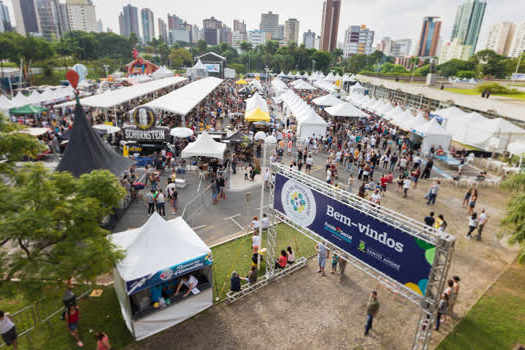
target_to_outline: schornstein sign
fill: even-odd
[[[310,230],[354,257],[408,288],[416,294],[424,296],[435,253],[435,246],[412,236],[405,232],[395,228],[386,223],[316,191],[303,184],[294,181],[277,173],[275,192],[274,208],[281,213],[298,224]]]
[[[163,142],[168,141],[170,135],[169,133],[170,129],[166,127],[155,127],[145,130],[139,128],[135,126],[126,126],[122,128],[123,132],[123,136],[125,140],[143,141],[154,142]]]

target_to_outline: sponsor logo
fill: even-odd
[[[171,269],[167,269],[163,271],[162,271],[159,277],[162,281],[166,281],[172,279],[173,275],[173,271]]]
[[[310,225],[314,222],[316,214],[316,204],[314,196],[311,190],[307,187],[293,181],[289,180],[283,185],[281,193],[281,202],[286,215],[301,225],[306,227]]]
[[[360,240],[359,246],[358,249],[363,252],[366,252],[366,243],[364,241]]]
[[[156,117],[155,113],[152,108],[146,107],[138,107],[133,113],[133,121],[137,127],[143,130],[147,130],[151,128],[155,125],[156,121]]]

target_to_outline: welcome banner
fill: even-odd
[[[435,253],[435,246],[412,236],[368,214],[361,212],[326,195],[318,192],[305,185],[292,180],[281,174],[276,174],[274,208],[298,224],[310,230],[349,254],[410,289],[414,293],[424,296]]]

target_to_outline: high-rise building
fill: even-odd
[[[441,50],[439,57],[439,65],[453,59],[466,60],[471,56],[471,52],[472,48],[470,45],[466,45],[462,44],[459,38],[454,38],[452,41],[444,45]]]
[[[293,42],[298,43],[299,37],[299,26],[300,22],[296,19],[295,18],[291,18],[285,21],[284,30],[284,39],[287,44]]]
[[[171,30],[168,32],[169,44],[172,45],[178,42],[176,41],[189,43],[190,41],[190,32],[186,30],[182,29],[178,29],[174,30]]]
[[[145,9],[141,9],[142,31],[142,37],[145,44],[149,43],[155,36],[154,16],[152,11],[148,8],[143,8]]]
[[[95,8],[91,0],[66,0],[66,5],[69,23],[70,30],[79,30],[89,32],[97,32],[97,21],[96,17]]]
[[[343,45],[343,52],[345,57],[349,57],[353,55],[363,54],[368,55],[373,52],[372,48],[374,39],[374,31],[371,30],[364,25],[358,26],[351,26],[346,30],[345,35],[345,39]]]
[[[251,30],[253,31],[248,31],[248,42],[250,42],[252,46],[252,48],[254,48],[260,45],[264,45],[266,42],[266,32],[259,30]]]
[[[385,37],[378,43],[377,50],[383,53],[388,56],[392,56],[393,47],[395,46],[395,42],[389,37]]]
[[[478,40],[480,31],[484,16],[487,3],[485,0],[466,0],[463,4],[459,5],[457,10],[452,33],[451,41],[457,37],[462,44],[471,46],[471,55],[474,54]]]
[[[31,33],[39,33],[39,30],[37,16],[34,0],[13,0],[13,6],[16,25],[16,31],[21,34],[24,35]]]
[[[272,39],[282,39],[282,37],[279,37],[279,15],[275,14],[270,11],[266,14],[261,14],[261,20],[259,28],[260,31],[273,33],[272,34]]]
[[[9,14],[8,7],[3,4],[2,0],[0,0],[0,33],[3,32],[8,32],[12,31],[12,26]]]
[[[238,32],[242,34],[244,34],[245,41],[246,39],[246,25],[244,21],[239,20],[235,19],[234,21],[233,32]]]
[[[393,42],[393,44],[391,54],[394,57],[402,57],[409,56],[410,54],[411,49],[412,41],[411,39],[401,39]]]
[[[242,33],[238,31],[233,31],[232,34],[232,47],[238,50],[240,49],[240,46],[241,42],[245,41],[243,33]]]
[[[277,36],[271,35],[273,40],[284,41],[285,30],[285,26],[283,25],[279,25],[277,29]]]
[[[509,55],[511,57],[518,57],[524,53],[525,51],[525,22],[522,23],[518,25],[517,24],[511,47],[510,46]]]
[[[97,32],[100,33],[104,31],[103,21],[100,19],[98,20],[97,21]]]
[[[204,40],[210,45],[216,45],[222,42],[226,42],[231,45],[232,41],[232,33],[230,28],[224,25],[221,21],[211,17],[203,20],[203,32]]]
[[[175,15],[169,15],[168,13],[168,30],[186,30],[187,22],[181,18]]]
[[[135,33],[139,39],[140,38],[139,29],[138,11],[137,7],[135,7],[129,4],[130,5],[125,6],[119,16],[119,21],[120,31],[121,35],[125,37],[129,37],[131,33]]]
[[[304,32],[303,35],[303,43],[307,49],[311,49],[315,48],[315,42],[317,37],[315,32],[312,32],[309,28],[308,32]]]
[[[163,39],[167,44],[168,41],[168,35],[166,22],[165,22],[160,18],[158,18],[158,27],[159,37]]]
[[[71,29],[70,27],[68,14],[67,9],[67,5],[64,3],[60,3],[59,6],[59,20],[60,30],[62,33],[66,33],[70,31]]]
[[[62,31],[64,27],[60,23],[60,4],[58,0],[35,0],[35,3],[37,16],[39,31],[43,37],[49,40],[55,40],[60,37],[64,34]]]
[[[435,17],[427,16],[429,17],[424,17],[423,24],[419,41],[418,47],[417,56],[422,57],[432,57],[437,56],[437,48],[439,41],[441,25],[441,21],[435,21],[435,19],[440,17]]]
[[[191,32],[192,33],[191,38],[192,43],[196,43],[198,40],[202,39],[202,32],[198,27],[197,25],[192,25]]]
[[[321,36],[320,49],[330,52],[337,46],[337,40],[339,21],[340,14],[341,0],[325,0],[323,4],[322,19],[321,32]]]
[[[510,22],[500,22],[492,26],[489,31],[486,45],[486,49],[492,50],[499,54],[504,56],[508,56],[509,52],[513,39],[514,35],[515,27],[514,23]]]

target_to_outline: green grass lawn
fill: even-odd
[[[480,96],[481,98],[481,93],[479,92],[475,89],[469,89],[449,88],[445,88],[446,91],[467,95],[473,95]],[[493,94],[490,96],[499,96],[511,98],[516,99],[520,99],[525,100],[525,93],[519,93],[517,94]]]
[[[525,267],[514,264],[489,290],[477,303],[458,324],[454,330],[449,334],[437,348],[439,350],[512,350],[515,344],[525,344]]]
[[[95,349],[95,343],[93,336],[94,332],[101,331],[107,333],[114,349],[121,349],[133,342],[133,338],[126,327],[121,314],[120,306],[113,287],[103,288],[103,293],[101,297],[95,298],[85,297],[78,302],[81,310],[80,327],[81,337],[87,349]],[[251,236],[248,235],[212,248],[214,263],[213,267],[214,277],[214,298],[224,299],[230,287],[229,279],[232,271],[235,270],[243,275],[247,274],[251,265],[252,250],[251,243]],[[71,336],[66,330],[66,323],[57,316],[51,320],[50,326],[42,326],[31,332],[33,349],[73,349],[77,348]],[[315,243],[308,238],[286,225],[280,224],[278,230],[277,247],[279,251],[290,245],[296,251],[296,259],[302,256],[309,257],[315,253]],[[4,310],[12,313],[26,305],[22,300],[17,299],[16,301],[0,300],[0,307],[4,307]],[[60,308],[60,294],[56,298],[50,301],[52,311]],[[20,349],[30,349],[27,338],[23,336],[20,340]],[[265,265],[263,260],[260,276],[264,274]],[[262,241],[264,248],[266,245],[266,235],[264,234]]]

